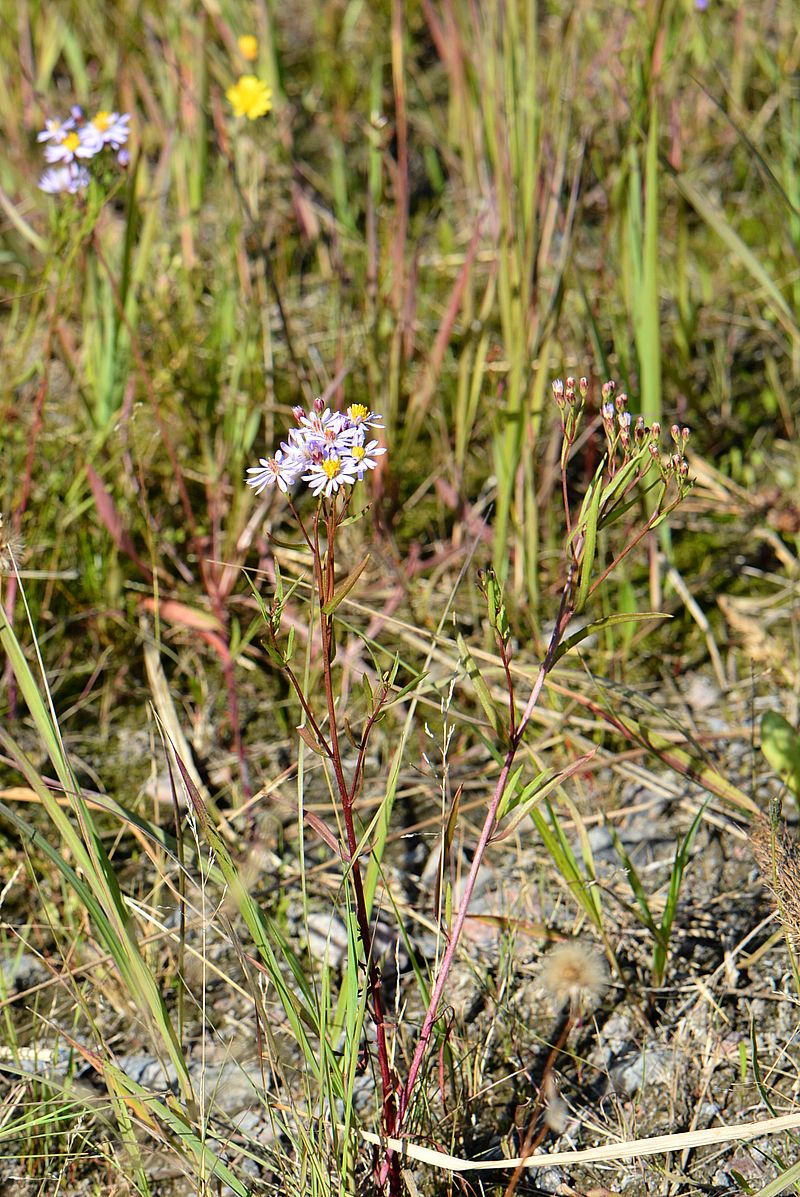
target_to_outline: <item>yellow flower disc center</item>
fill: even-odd
[[[323,461],[322,466],[323,470],[329,479],[332,479],[336,477],[340,470],[340,459],[337,457],[332,457]]]

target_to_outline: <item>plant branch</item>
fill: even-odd
[[[486,815],[467,878],[463,894],[425,1016],[406,1082],[399,1099],[396,1127],[398,1133],[408,1111],[419,1072],[424,1060],[438,1014],[438,1009],[467,915],[470,901],[490,838],[495,826],[498,810],[503,799],[516,755],[522,742],[526,728],[539,699],[546,676],[554,664],[558,647],[572,616],[575,567],[571,566],[563,589],[559,613],[551,638],[524,711],[511,742]],[[385,1182],[391,1165],[392,1150],[388,1149],[380,1176],[381,1181]]]

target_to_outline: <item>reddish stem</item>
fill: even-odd
[[[393,1135],[396,1130],[397,1111],[394,1080],[389,1060],[380,972],[374,959],[373,942],[358,852],[358,844],[353,815],[354,803],[364,751],[363,741],[351,788],[347,786],[341,757],[332,674],[333,616],[325,613],[324,608],[334,594],[334,546],[338,521],[335,499],[326,509],[327,546],[324,567],[319,541],[319,524],[322,507],[318,509],[315,519],[313,536],[315,569],[320,605],[320,625],[324,686],[328,712],[331,759],[338,787],[348,847],[355,900],[356,917],[365,957],[368,987],[372,1003],[383,1099],[382,1122],[385,1135]],[[390,1179],[390,1192],[400,1193],[400,1177],[399,1158],[390,1160],[383,1181]]]
[[[482,829],[467,878],[464,891],[424,1019],[422,1028],[405,1085],[400,1094],[396,1120],[396,1134],[401,1129],[438,1015],[438,1009],[461,935],[472,895],[487,846],[496,823],[497,813],[504,796],[514,761],[526,729],[537,703],[546,677],[554,663],[559,644],[573,613],[572,601],[575,567],[571,567],[563,590],[558,618],[525,709],[509,746]],[[379,1176],[380,1183],[385,1183],[397,1154],[388,1148]]]

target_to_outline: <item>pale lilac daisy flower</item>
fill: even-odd
[[[44,142],[52,140],[58,142],[62,142],[75,125],[75,120],[69,117],[64,123],[56,118],[45,120],[45,128],[37,136],[37,142]]]
[[[354,464],[358,480],[362,481],[367,470],[375,470],[377,463],[375,459],[386,452],[386,447],[380,446],[378,440],[373,440],[365,444],[361,443],[354,443],[349,450],[349,455]]]
[[[328,407],[319,412],[315,410],[311,413],[302,415],[299,421],[302,430],[322,439],[331,439],[331,435],[336,436],[343,426],[343,418],[341,413],[331,411]]]
[[[107,145],[117,150],[127,141],[129,134],[128,122],[130,121],[130,114],[121,114],[100,110],[85,127],[85,134],[87,143],[96,146],[95,153]]]
[[[360,429],[365,429],[382,428],[381,417],[377,413],[370,411],[364,404],[354,404],[347,407],[345,415],[350,427]]]
[[[90,177],[86,168],[75,163],[57,167],[51,167],[45,170],[40,178],[38,187],[47,194],[75,194],[79,191],[86,189],[89,185]]]
[[[323,494],[328,498],[335,494],[343,484],[352,485],[357,481],[357,469],[356,464],[352,457],[338,454],[334,451],[328,451],[320,462],[312,466],[308,474],[303,475],[303,480],[308,482],[313,495],[317,497]]]
[[[78,131],[70,130],[62,140],[49,145],[45,148],[45,159],[49,164],[62,163],[70,164],[77,158],[92,159],[102,146],[93,139],[87,139],[85,127]]]
[[[248,468],[247,473],[251,476],[246,479],[247,485],[253,488],[256,494],[260,494],[266,487],[275,484],[284,493],[288,493],[289,487],[295,482],[297,473],[297,465],[294,460],[286,458],[284,452],[279,449],[272,458],[260,458],[258,466]]]

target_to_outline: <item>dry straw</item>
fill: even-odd
[[[575,1151],[562,1151],[509,1159],[473,1161],[445,1154],[423,1146],[394,1138],[386,1139],[369,1132],[361,1131],[362,1136],[366,1141],[398,1152],[404,1160],[413,1160],[456,1173],[508,1170],[522,1167],[529,1169],[636,1158],[718,1144],[747,1140],[800,1127],[800,1111],[783,1116],[732,1126],[723,1126],[694,1131],[626,1141]]]
[[[797,841],[784,827],[780,830],[764,817],[756,822],[751,837],[754,854],[765,883],[775,898],[778,915],[792,947],[800,950],[800,847]]]

